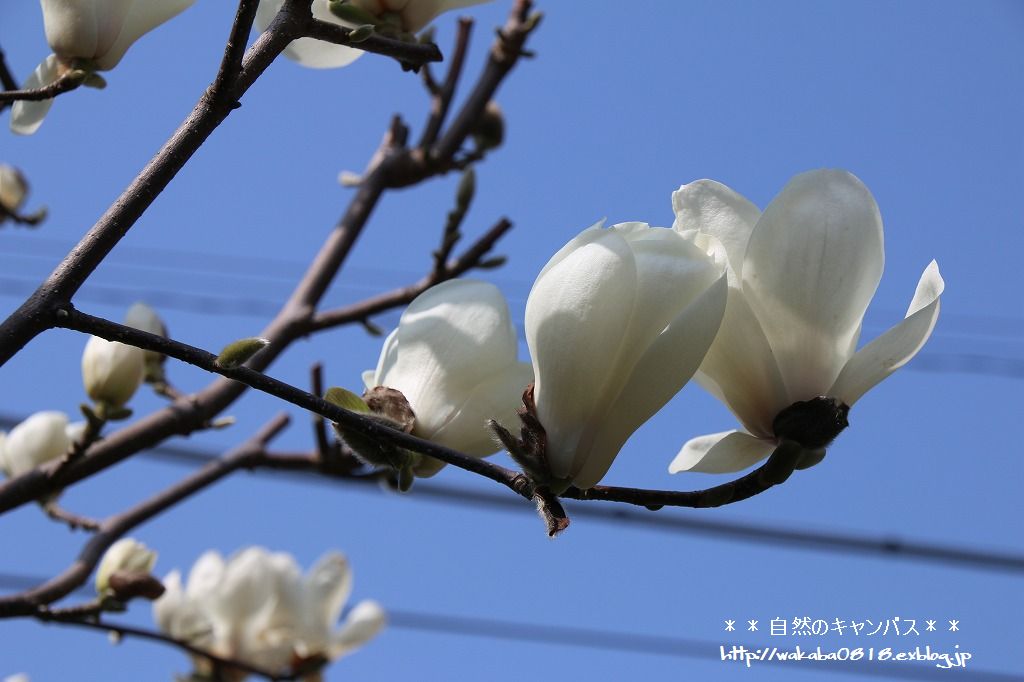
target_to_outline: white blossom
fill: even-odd
[[[87,343],[82,358],[82,373],[85,389],[90,398],[98,404],[111,408],[120,408],[129,401],[142,382],[145,368],[145,356],[141,349],[118,342],[109,341],[93,335]]]
[[[26,89],[36,89],[52,84],[71,69],[81,69],[85,71],[106,71],[114,68],[134,42],[153,29],[172,18],[190,6],[195,0],[41,0],[46,38],[53,52],[44,60],[22,86]],[[16,133],[29,135],[37,130],[54,100],[50,99],[36,102],[18,101],[12,106],[11,129]]]
[[[504,297],[495,285],[474,280],[450,280],[430,288],[415,299],[403,313],[398,328],[386,338],[376,369],[364,372],[363,379],[367,389],[383,386],[401,391],[415,414],[414,435],[471,455],[486,456],[500,449],[486,425],[489,419],[509,422],[513,420],[523,392],[532,379],[530,364],[517,361],[517,340]],[[417,476],[431,476],[442,468],[445,463],[424,457],[414,469]]]
[[[319,656],[334,659],[364,644],[381,630],[387,620],[384,611],[377,603],[369,600],[357,603],[340,627],[335,627],[352,587],[351,570],[344,556],[336,552],[325,554],[304,577],[294,559],[286,553],[271,553],[261,547],[249,547],[224,561],[217,552],[207,552],[195,563],[183,588],[179,572],[174,571],[163,580],[167,592],[153,604],[155,621],[164,632],[216,654],[275,671],[286,671],[295,660]]]
[[[416,33],[445,11],[482,3],[488,0],[350,0],[350,4],[378,18],[393,21],[398,29],[407,33]],[[334,68],[348,65],[363,54],[363,50],[309,38],[301,38],[291,42],[284,52],[286,56],[304,66],[312,68]],[[283,5],[285,0],[261,0],[257,13],[255,24],[259,31],[265,31]],[[328,0],[314,0],[311,13],[315,19],[351,28],[355,27],[330,12]]]
[[[556,490],[571,483],[582,488],[592,487],[603,477],[627,439],[684,386],[697,369],[720,324],[727,291],[724,269],[707,252],[668,228],[652,228],[643,223],[623,223],[604,230],[600,223],[583,231],[553,256],[535,280],[526,307],[526,336],[534,366],[536,413],[547,434],[546,454]]]
[[[815,170],[795,176],[763,212],[725,185],[705,180],[682,186],[673,196],[677,228],[694,238],[711,235],[723,245],[728,261],[730,283],[727,309],[721,330],[696,376],[700,384],[727,405],[744,428],[689,440],[671,464],[670,471],[732,472],[741,470],[768,456],[780,441],[772,425],[779,413],[793,404],[825,396],[851,407],[864,393],[912,358],[928,339],[937,318],[943,283],[934,260],[925,268],[904,320],[877,339],[856,351],[863,316],[880,280],[884,261],[882,223],[878,208],[869,190],[852,173],[836,170]],[[825,451],[819,447],[805,458],[803,467],[819,462]]]
[[[108,591],[110,578],[114,573],[119,572],[149,574],[155,564],[157,557],[156,552],[150,550],[143,544],[131,538],[122,538],[110,546],[104,554],[97,570],[95,581],[96,592],[101,595]]]
[[[70,450],[72,443],[72,431],[75,427],[69,426],[66,414],[55,411],[45,411],[35,413],[16,426],[7,435],[0,431],[0,468],[10,477],[16,477],[42,464],[62,456]]]

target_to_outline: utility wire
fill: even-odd
[[[524,622],[396,609],[388,607],[388,626],[433,634],[477,637],[531,643],[550,646],[567,646],[605,651],[719,661],[724,666],[745,666],[741,660],[722,661],[722,646],[726,654],[732,652],[733,646],[743,646],[748,651],[757,651],[773,646],[781,652],[790,651],[799,643],[803,652],[815,650],[817,646],[802,640],[795,643],[790,639],[773,645],[724,639],[720,642],[642,634],[631,632]],[[949,671],[937,668],[934,664],[918,664],[877,662],[827,661],[823,662],[766,660],[753,663],[758,666],[767,665],[779,669],[833,673],[887,679],[930,680],[948,680]],[[37,576],[0,572],[0,587],[16,590],[28,589],[46,580]],[[1021,682],[1024,678],[1014,674],[971,668],[971,682]],[[93,598],[93,592],[83,586],[73,592],[83,597]],[[832,649],[823,647],[824,652]]]
[[[806,530],[794,530],[762,524],[694,518],[667,510],[644,512],[618,507],[564,500],[570,515],[613,524],[634,526],[646,530],[676,534],[683,533],[703,535],[712,538],[798,548],[811,551],[866,555],[892,559],[904,559],[937,563],[969,569],[1016,573],[1024,573],[1024,555],[905,540],[893,536],[880,538],[850,533],[830,533]],[[411,492],[403,495],[402,499],[427,499],[449,504],[459,504],[524,513],[533,511],[517,497],[486,492],[428,481],[418,481]],[[252,474],[275,480],[289,479],[334,487],[339,484],[357,486],[364,490],[392,494],[372,479],[328,478],[311,472],[257,469]],[[162,445],[140,453],[145,457],[178,465],[201,466],[218,457],[215,452],[189,447]],[[11,415],[0,413],[0,427],[9,428],[20,421]]]

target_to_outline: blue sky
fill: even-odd
[[[519,321],[533,277],[561,244],[598,219],[672,224],[670,193],[681,184],[705,177],[725,182],[763,208],[795,173],[819,167],[848,168],[873,191],[886,226],[886,270],[865,322],[863,340],[870,340],[901,318],[924,266],[936,258],[947,284],[937,329],[920,357],[864,397],[824,462],[757,498],[718,510],[662,510],[645,526],[578,516],[565,536],[549,541],[528,504],[514,508],[461,505],[414,492],[402,498],[359,487],[304,484],[291,478],[240,474],[137,530],[134,535],[159,551],[158,573],[189,566],[208,547],[228,552],[253,543],[294,553],[306,567],[330,547],[346,551],[356,571],[354,599],[374,598],[396,613],[395,624],[368,647],[328,669],[327,680],[426,679],[519,680],[528,669],[554,678],[767,680],[876,679],[904,668],[753,667],[713,660],[719,645],[925,648],[973,653],[969,669],[948,676],[973,680],[971,668],[1024,677],[1021,574],[665,529],[652,522],[663,517],[756,524],[782,530],[839,533],[1020,554],[1024,464],[1017,434],[1024,363],[1024,313],[1019,302],[1024,225],[1018,197],[1024,182],[1024,4],[1010,0],[859,2],[644,2],[542,3],[545,19],[532,44],[538,58],[521,63],[498,94],[507,119],[507,144],[478,169],[478,192],[463,231],[478,235],[504,214],[517,225],[498,250],[510,257],[506,268],[478,275],[501,285]],[[282,59],[267,72],[81,291],[79,308],[120,320],[131,301],[148,298],[161,309],[174,337],[210,349],[258,332],[339,217],[353,191],[337,186],[339,170],[361,171],[396,110],[418,131],[427,105],[419,80],[371,55],[340,71],[308,71]],[[85,89],[59,98],[37,136],[22,139],[0,132],[0,161],[20,166],[34,185],[28,206],[49,205],[51,218],[36,232],[0,230],[0,313],[12,311],[109,205],[190,110],[215,73],[234,3],[201,1],[133,47],[101,92]],[[331,307],[413,281],[426,272],[458,179],[451,177],[387,195],[326,302]],[[0,675],[24,670],[37,682],[77,679],[168,679],[188,663],[176,650],[131,640],[115,649],[99,634],[19,621],[0,621]],[[605,483],[686,490],[719,483],[717,476],[667,473],[667,465],[687,438],[733,427],[729,412],[691,385],[628,441]],[[46,408],[73,412],[83,397],[78,371],[84,337],[51,330],[0,370],[0,413],[23,415]],[[70,563],[84,541],[28,506],[0,518],[0,572],[49,576]],[[358,389],[360,372],[376,363],[380,340],[351,327],[298,343],[269,370],[274,377],[305,386],[311,362],[324,360],[329,383]],[[90,515],[112,514],[181,478],[188,469],[140,456],[66,492],[65,506]],[[623,646],[589,648],[450,634],[413,628],[412,614],[435,614],[618,632]],[[292,412],[294,424],[276,443],[285,449],[309,448],[307,416],[260,395],[248,395],[228,412],[239,419],[232,429],[194,435],[185,445],[216,451],[238,443],[281,408]],[[26,76],[48,52],[35,2],[0,7],[0,43],[14,72]],[[916,622],[921,636],[771,636],[762,629],[773,618]],[[509,3],[495,2],[469,11],[479,22],[465,77],[473,78]],[[624,651],[632,634],[699,643],[670,655]],[[505,490],[450,468],[430,483],[501,495]],[[199,390],[210,378],[198,370],[171,364],[170,375],[184,390]],[[133,406],[140,415],[160,407],[160,400],[142,391]],[[454,18],[437,21],[442,50],[450,45]],[[149,625],[149,608],[137,603],[125,620]],[[377,320],[390,329],[397,314]],[[755,618],[763,631],[745,632]]]

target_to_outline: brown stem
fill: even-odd
[[[430,115],[420,140],[418,147],[425,150],[435,142],[444,122],[462,72],[473,24],[472,19],[464,17],[459,19],[455,47],[452,54],[452,59],[443,85],[438,87],[431,79],[427,80],[428,88],[432,94]]]
[[[41,88],[24,90],[20,89],[0,91],[0,104],[4,105],[16,101],[40,101],[54,98],[58,95],[74,90],[81,86],[83,81],[80,77],[74,76],[69,73],[62,76],[52,83]]]

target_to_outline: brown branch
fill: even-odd
[[[318,456],[325,459],[329,457],[332,449],[328,437],[326,423],[322,416],[311,412],[314,435]],[[317,361],[311,368],[311,387],[313,395],[324,396],[323,371],[323,364]]]
[[[16,101],[39,101],[51,99],[59,95],[76,89],[82,85],[83,79],[80,74],[73,71],[60,77],[51,84],[35,89],[20,89],[0,91],[0,104],[6,104]]]
[[[785,440],[761,467],[735,480],[708,489],[690,492],[640,489],[598,485],[586,490],[571,487],[560,496],[568,499],[622,502],[657,510],[664,506],[700,508],[717,507],[745,500],[784,482],[792,474],[802,452],[800,446]]]
[[[227,115],[227,110],[211,114],[206,98],[132,185],[32,297],[0,327],[0,366],[38,333],[58,324],[57,311],[70,306],[70,297],[216,125]],[[389,188],[404,187],[445,172],[455,164],[454,157],[427,160],[422,153],[404,148],[404,128],[397,119],[371,162],[362,183],[335,229],[331,232],[283,308],[259,335],[270,340],[272,344],[247,364],[256,371],[267,367],[292,341],[316,330],[312,323],[316,306],[346,259],[382,194]],[[225,409],[245,391],[245,385],[221,378],[198,393],[143,418],[101,440],[63,473],[58,485],[47,477],[46,469],[37,469],[0,484],[0,513],[84,479],[173,435],[186,435],[208,423],[210,418]],[[236,86],[239,93],[250,86],[270,61],[301,28],[301,21],[283,10],[250,48]],[[458,140],[455,152],[474,127],[468,123],[455,133],[449,132],[448,139]],[[505,224],[476,245],[485,251],[507,228]],[[488,83],[474,91],[495,90],[494,72],[487,72]]]
[[[462,71],[473,25],[472,19],[463,16],[458,23],[458,31],[450,65],[443,85],[437,87],[425,72],[425,77],[431,96],[431,106],[430,115],[418,145],[419,148],[426,150],[435,142],[446,117]]]
[[[56,500],[51,500],[41,505],[46,514],[53,520],[67,524],[71,530],[75,530],[82,529],[90,531],[98,531],[101,525],[100,521],[73,513],[59,506]]]
[[[242,64],[246,47],[259,4],[259,0],[240,0],[237,12],[225,46],[225,51],[217,74],[211,89],[212,96],[216,99],[224,97],[230,89],[232,83],[236,81],[242,69]],[[238,104],[236,99],[231,105]]]
[[[40,585],[20,593],[0,598],[0,617],[31,616],[37,614],[40,607],[64,597],[86,581],[108,548],[118,539],[137,526],[238,469],[245,467],[264,450],[267,443],[285,427],[290,419],[282,413],[266,424],[256,435],[222,458],[208,464],[198,471],[132,508],[102,520],[98,531],[83,548],[75,562],[61,574]]]
[[[507,218],[503,218],[461,255],[453,261],[449,261],[443,271],[429,274],[414,284],[374,296],[352,305],[319,313],[311,321],[308,326],[310,333],[363,320],[368,317],[409,303],[428,288],[440,282],[455,278],[472,269],[480,267],[484,258],[491,250],[499,239],[512,228],[512,224]]]
[[[1,47],[0,49],[0,85],[5,91],[16,90],[19,86],[17,81],[13,76],[6,61],[6,56]],[[0,110],[2,110],[3,106],[0,106]]]

